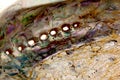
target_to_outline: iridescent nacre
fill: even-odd
[[[16,11],[13,11],[14,15],[5,16],[6,20],[4,23],[1,23],[0,30],[0,52],[1,56],[0,61],[1,61],[0,65],[2,70],[1,74],[5,73],[7,75],[12,77],[16,76],[20,79],[26,80],[33,79],[35,74],[32,71],[31,76],[28,76],[32,68],[33,68],[40,63],[41,63],[46,59],[56,54],[61,51],[70,50],[68,49],[77,48],[74,46],[76,46],[80,47],[82,43],[83,44],[91,43],[97,40],[98,37],[106,37],[113,34],[120,34],[120,29],[119,22],[120,14],[119,16],[120,10],[120,1],[118,0],[69,0],[71,1],[67,1],[50,4],[33,7],[24,9],[20,9]]]

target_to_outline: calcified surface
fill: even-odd
[[[13,14],[5,15],[4,14],[5,20],[1,21],[0,28],[0,56],[1,54],[0,63],[0,80],[4,80],[8,78],[12,80],[69,80],[115,80],[120,79],[120,68],[119,70],[120,64],[120,37],[119,39],[120,29],[120,1],[118,0],[88,0],[90,1],[84,0],[78,0],[70,1],[66,1],[52,4],[44,5],[32,8],[27,9],[23,9],[13,12],[9,12]]]

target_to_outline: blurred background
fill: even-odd
[[[25,8],[33,6],[35,6],[43,4],[51,3],[60,1],[64,1],[62,0],[0,0],[0,13],[1,13],[11,6],[13,5],[18,6],[15,8]]]

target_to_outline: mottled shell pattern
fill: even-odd
[[[36,65],[37,63],[61,50],[70,48],[73,46],[78,45],[82,42],[85,43],[93,41],[97,37],[107,36],[108,35],[114,33],[112,32],[119,33],[120,33],[120,26],[113,27],[112,25],[115,25],[111,23],[115,23],[119,24],[120,17],[119,12],[120,14],[120,1],[118,0],[67,0],[69,1],[64,1],[62,2],[44,5],[31,8],[16,10],[13,14],[6,17],[6,22],[0,24],[0,55],[1,55],[0,62],[1,60],[0,68],[2,68],[2,70],[8,70],[6,73],[11,76],[19,74],[26,76],[26,74],[28,70],[26,70],[26,67],[32,67]],[[94,22],[96,24],[92,25],[94,24],[90,24]],[[8,71],[11,70],[14,69],[14,71]],[[112,26],[108,26],[108,24],[110,25]]]

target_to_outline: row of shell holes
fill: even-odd
[[[61,28],[62,28],[62,31],[67,32],[70,30],[70,25],[68,24],[63,24]],[[57,34],[57,29],[55,28],[50,30],[50,35],[52,36],[56,36]],[[43,34],[40,36],[40,40],[44,41],[48,39],[48,35],[47,34]],[[30,46],[34,46],[35,44],[35,40],[34,39],[30,39],[28,42],[29,47]],[[12,49],[8,48],[10,49],[6,49],[5,52],[7,54],[12,54],[13,53]],[[71,25],[75,28],[78,28],[80,23],[78,22],[76,22]],[[18,47],[18,50],[21,52],[25,47],[26,46],[22,46],[22,45]]]

